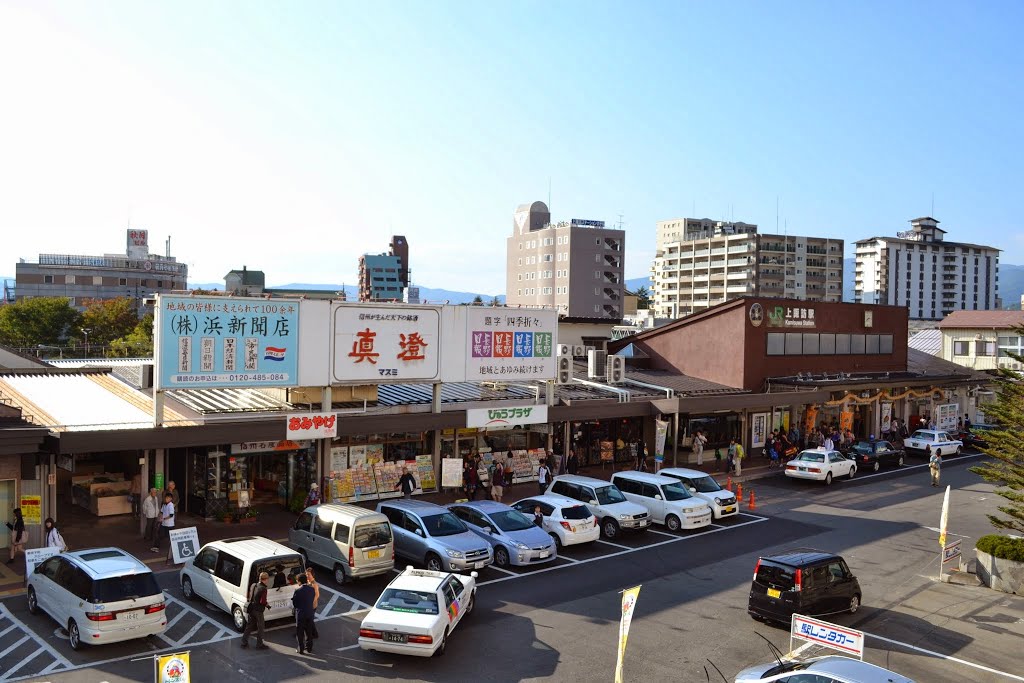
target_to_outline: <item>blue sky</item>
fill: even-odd
[[[172,253],[189,264],[191,281],[217,281],[231,268],[263,269],[269,282],[355,282],[358,254],[385,250],[391,233],[407,235],[414,280],[425,286],[501,294],[504,287],[504,249],[516,205],[547,197],[550,178],[554,218],[622,219],[627,229],[627,277],[646,275],[653,255],[655,220],[691,215],[744,220],[774,231],[778,198],[780,227],[796,234],[825,234],[852,240],[895,233],[932,208],[951,238],[1002,247],[1004,263],[1024,263],[1024,233],[1020,220],[1024,58],[1018,46],[1024,6],[1017,2],[958,3],[426,2],[10,3],[0,0],[0,189],[0,272],[13,273],[15,260],[47,252],[94,254],[122,251],[127,224],[149,229],[152,246],[172,236]]]

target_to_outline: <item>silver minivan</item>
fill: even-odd
[[[394,567],[394,541],[391,527],[386,515],[354,505],[322,504],[308,508],[302,512],[289,532],[289,541],[303,556],[306,563],[321,566],[332,570],[336,582],[342,584],[349,580],[388,573]]]

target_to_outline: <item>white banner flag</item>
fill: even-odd
[[[641,586],[638,586],[622,591],[621,612],[619,635],[618,654],[615,675],[615,683],[622,683],[622,671],[624,654],[632,617],[635,606]]]

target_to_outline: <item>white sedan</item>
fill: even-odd
[[[361,649],[425,657],[443,654],[451,632],[474,607],[477,572],[471,572],[469,576],[444,572],[416,569],[410,566],[390,583],[360,625],[358,641]]]
[[[785,465],[785,475],[792,478],[824,481],[826,485],[830,484],[835,477],[846,476],[852,479],[856,472],[856,462],[837,451],[817,448],[803,451]]]
[[[904,450],[908,453],[920,453],[928,458],[934,450],[944,456],[959,455],[963,446],[963,441],[952,438],[946,431],[938,430],[922,429],[916,431],[904,441]]]
[[[589,508],[580,501],[553,494],[543,494],[520,500],[512,504],[512,508],[532,518],[535,513],[535,508],[540,508],[543,519],[543,529],[555,539],[557,545],[561,547],[594,542],[600,538],[600,527],[597,519]]]

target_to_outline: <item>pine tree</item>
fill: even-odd
[[[994,459],[969,469],[987,481],[1000,485],[994,492],[1008,502],[997,509],[1006,516],[987,515],[994,528],[1024,533],[1024,374],[1005,368],[999,368],[997,400],[985,406],[986,421],[993,422],[997,428],[986,431],[987,447],[980,450]],[[1024,326],[1018,326],[1014,331],[1016,335],[1024,336]],[[1024,362],[1024,357],[1013,353],[1007,354],[1019,362]]]

